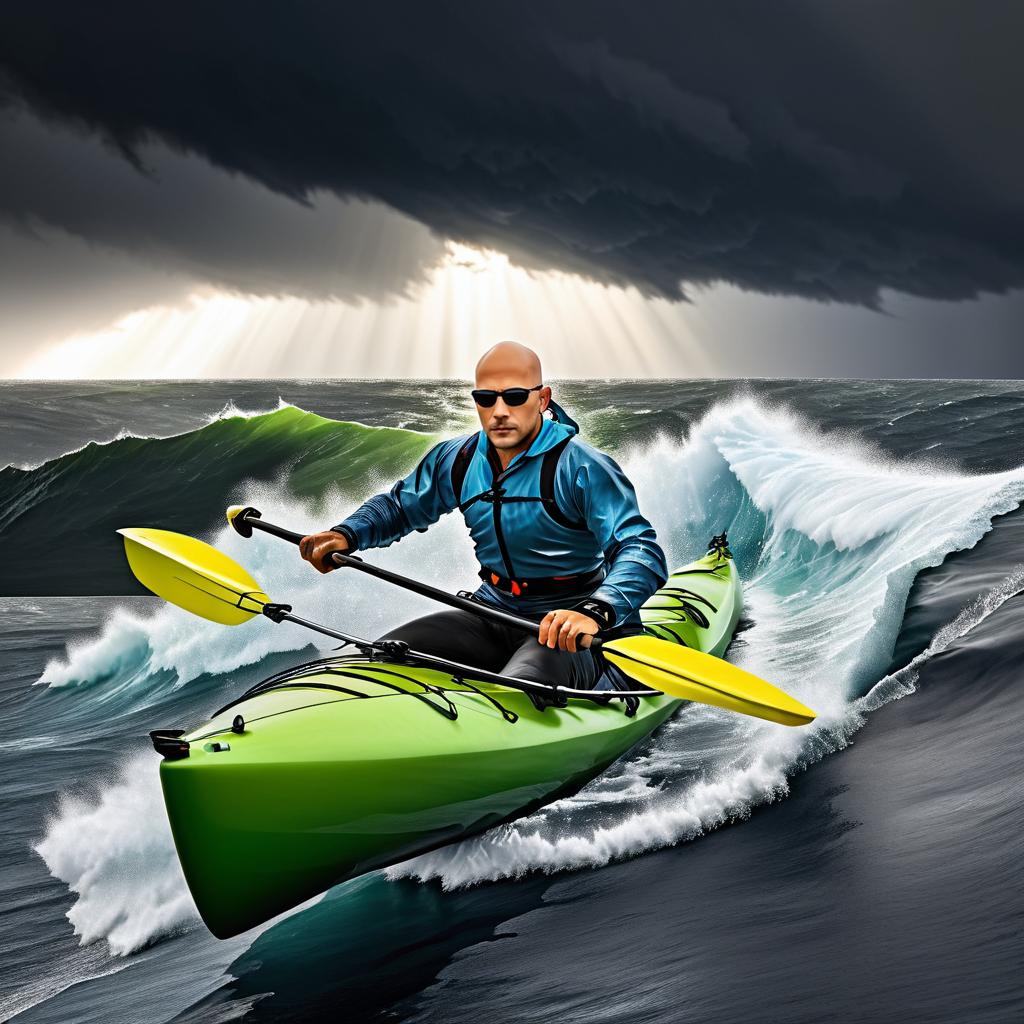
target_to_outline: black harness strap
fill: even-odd
[[[476,437],[470,438],[457,453],[452,469],[452,483],[460,512],[464,512],[478,501],[496,504],[505,504],[517,502],[540,502],[553,520],[568,529],[584,530],[588,528],[585,521],[571,520],[559,507],[554,493],[557,468],[562,454],[575,435],[562,440],[544,454],[540,475],[540,496],[516,495],[507,495],[501,484],[509,474],[509,468],[497,475],[491,487],[462,502],[462,489],[467,471],[475,451]]]
[[[540,495],[546,511],[560,525],[573,530],[587,530],[587,525],[585,521],[578,521],[570,519],[559,507],[555,498],[555,481],[558,463],[563,452],[575,435],[571,435],[556,445],[545,454],[540,473]]]
[[[464,481],[477,444],[478,435],[473,434],[462,445],[457,453],[451,469],[451,480],[457,505],[461,508],[461,498]]]

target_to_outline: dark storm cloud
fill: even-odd
[[[85,239],[96,248],[97,262],[109,262],[117,252],[135,263],[117,273],[119,282],[129,284],[141,277],[154,286],[161,275],[180,294],[183,281],[263,294],[289,294],[309,298],[380,299],[407,292],[444,253],[444,243],[423,226],[380,205],[318,193],[309,204],[295,202],[256,183],[154,142],[139,148],[145,171],[141,172],[94,135],[49,127],[22,111],[0,111],[0,147],[13,158],[0,161],[0,213],[13,227],[2,244],[3,266],[24,277],[18,266],[43,260],[49,251],[54,271],[35,280],[32,290],[50,287],[63,296],[82,252],[75,239]],[[27,294],[8,281],[0,281],[0,299],[23,303]],[[15,247],[16,232],[42,243]],[[134,298],[125,287],[121,307]]]
[[[561,269],[675,298],[689,285],[725,281],[749,290],[876,305],[883,287],[929,298],[959,299],[1024,285],[1024,212],[1018,183],[1024,179],[1024,140],[1019,128],[1021,5],[942,2],[609,3],[588,1],[551,4],[419,4],[9,5],[0,14],[0,60],[11,102],[25,102],[43,116],[73,121],[101,134],[141,167],[147,141],[156,138],[302,202],[317,190],[379,199],[446,236],[502,249],[527,266]],[[219,265],[218,209],[199,206],[208,261]],[[141,248],[160,247],[172,225],[160,224],[157,237],[122,239]]]

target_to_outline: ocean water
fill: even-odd
[[[584,790],[519,822],[346,884],[260,929],[221,943],[200,925],[174,856],[147,731],[197,721],[253,681],[316,652],[303,632],[258,621],[231,629],[203,623],[144,594],[125,569],[116,527],[148,524],[195,534],[221,546],[303,614],[370,636],[429,607],[421,600],[342,573],[321,579],[280,542],[228,533],[223,508],[244,501],[299,531],[325,525],[408,469],[436,438],[472,428],[464,387],[455,382],[229,382],[0,383],[0,850],[0,1018],[24,1021],[191,1021],[336,1019],[436,1021],[1014,1021],[1023,1015],[1021,874],[1024,579],[1024,385],[1010,382],[625,381],[558,384],[556,397],[581,421],[585,436],[624,464],[673,564],[691,561],[711,534],[727,528],[745,586],[746,620],[728,658],[780,684],[820,712],[814,726],[795,731],[691,705]],[[461,521],[450,517],[373,557],[453,590],[472,582],[474,562]]]

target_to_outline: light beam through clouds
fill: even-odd
[[[839,377],[887,376],[908,378],[933,375],[985,378],[1024,378],[1024,351],[1019,344],[1018,326],[1024,319],[1024,293],[985,297],[973,302],[935,302],[886,293],[884,313],[846,305],[750,294],[725,284],[695,291],[693,303],[675,303],[558,272],[531,272],[511,264],[503,254],[449,242],[445,257],[409,295],[389,301],[317,301],[304,298],[253,296],[197,285],[183,301],[162,303],[130,311],[102,330],[79,333],[55,343],[33,345],[9,376],[40,379],[183,378],[467,378],[483,349],[506,337],[535,346],[550,378]]]
[[[446,259],[412,295],[387,303],[313,302],[298,298],[245,297],[208,288],[195,290],[182,306],[158,306],[129,313],[107,329],[71,337],[30,356],[14,375],[42,379],[146,377],[465,377],[485,346],[504,337],[522,338],[537,348],[551,377],[662,376],[669,367],[683,375],[706,376],[722,371],[687,330],[679,307],[666,301],[645,299],[634,289],[608,287],[562,273],[531,273],[513,265],[500,253],[449,243]]]

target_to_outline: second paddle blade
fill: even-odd
[[[144,528],[125,528],[117,531],[123,536],[129,565],[140,582],[158,596],[201,617],[226,625],[240,624],[261,613],[263,605],[271,601],[257,582],[237,563],[210,545],[189,536],[169,531]]]
[[[602,647],[603,655],[635,680],[669,695],[718,707],[790,726],[804,725],[814,720],[815,712],[770,683],[719,658],[650,636],[631,636],[606,642]]]

